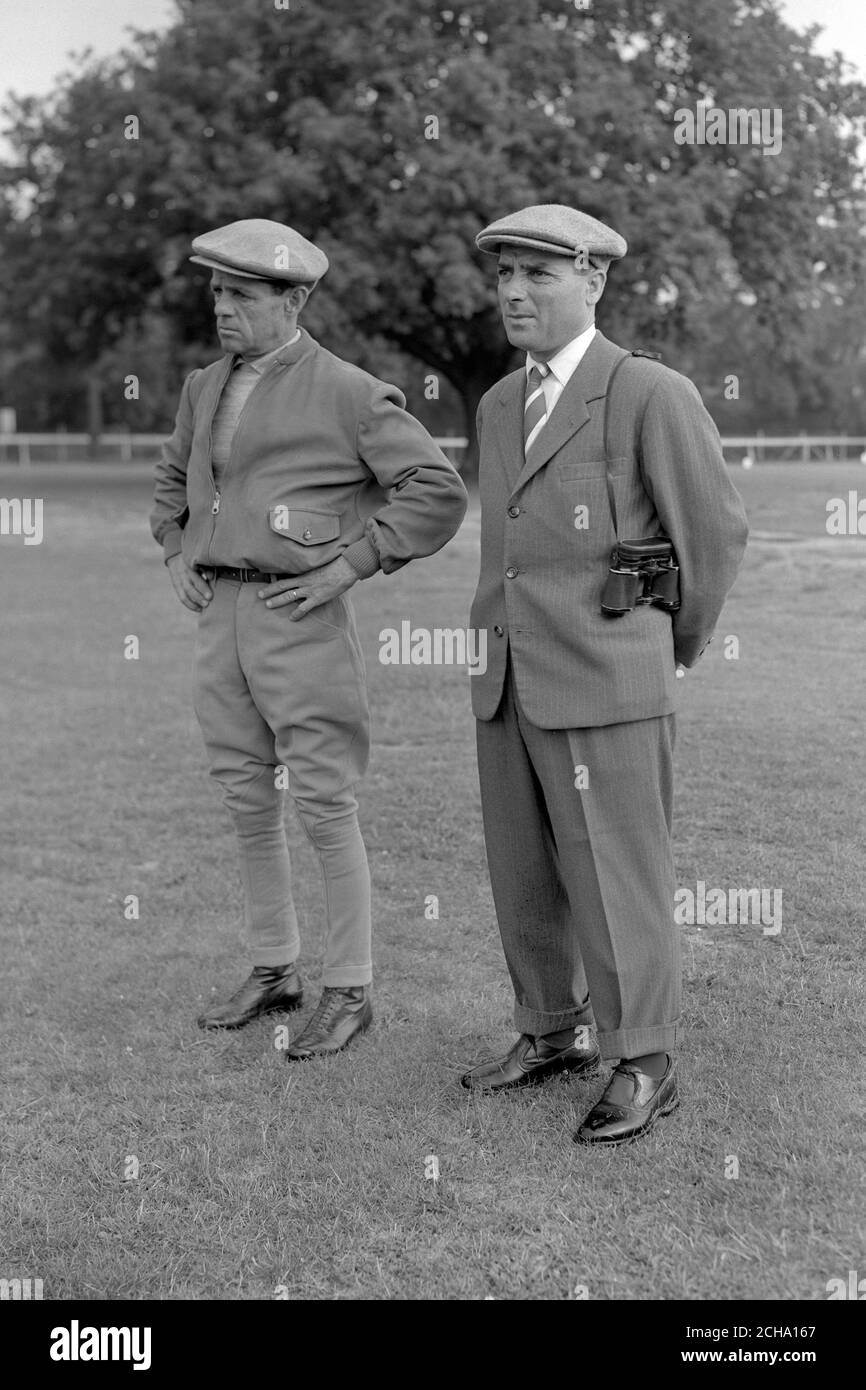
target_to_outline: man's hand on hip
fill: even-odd
[[[198,613],[204,609],[212,598],[212,591],[207,579],[187,563],[181,552],[168,559],[166,563],[176,594],[182,603],[191,610]]]
[[[259,597],[264,599],[268,607],[274,608],[297,602],[296,610],[290,615],[290,621],[297,621],[306,614],[346,591],[358,580],[358,576],[343,556],[339,556],[336,560],[318,569],[313,570],[295,580],[280,580],[258,591]]]

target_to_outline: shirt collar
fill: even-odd
[[[294,345],[300,338],[301,332],[299,327],[291,339],[267,353],[249,360],[245,360],[240,356],[236,358],[234,366],[244,365],[251,368],[260,374],[264,373],[287,347]]]
[[[596,333],[596,327],[593,322],[585,331],[558,350],[549,360],[547,364],[538,363],[528,353],[525,367],[527,378],[533,366],[546,367],[563,386],[573,373]]]

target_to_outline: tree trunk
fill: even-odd
[[[87,431],[90,437],[91,446],[95,451],[99,443],[99,439],[103,432],[103,413],[102,386],[98,374],[94,372],[87,377],[87,414],[88,422]]]

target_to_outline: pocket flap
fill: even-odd
[[[604,477],[609,468],[611,475],[616,476],[627,470],[629,463],[628,458],[613,458],[606,467],[604,459],[569,462],[560,462],[557,467],[558,476],[563,480],[582,480],[597,477]]]
[[[335,514],[294,509],[285,504],[278,504],[268,508],[269,525],[272,530],[300,544],[314,545],[338,539],[340,535],[340,518]]]

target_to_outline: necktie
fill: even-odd
[[[528,377],[524,416],[524,453],[526,457],[547,419],[547,410],[543,384],[543,375],[547,375],[547,368],[542,372],[538,365],[533,364]]]

